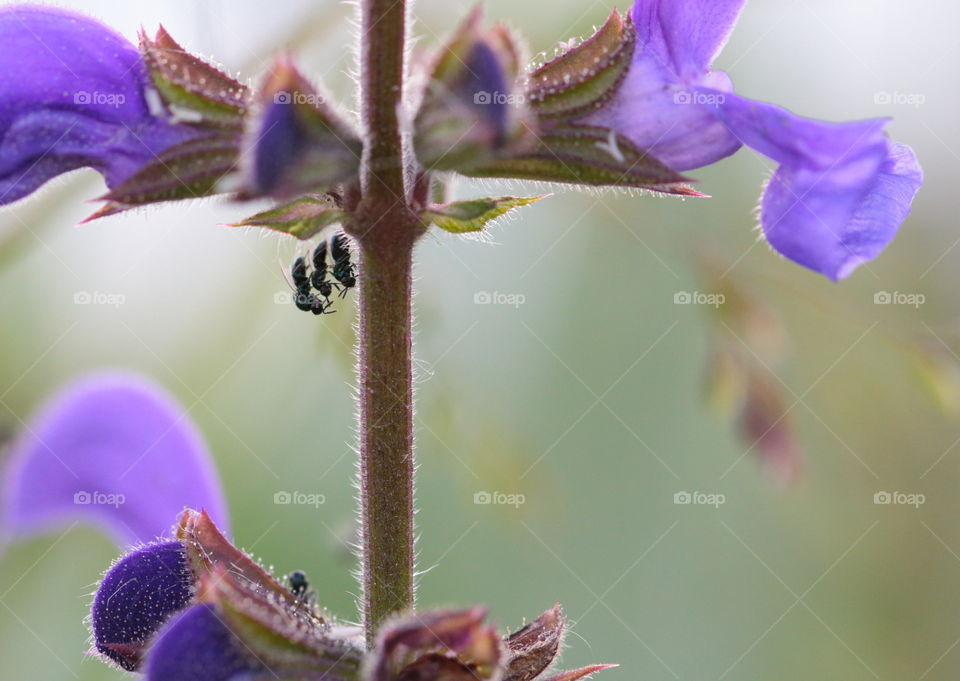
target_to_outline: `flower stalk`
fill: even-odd
[[[414,488],[412,354],[412,255],[417,233],[386,217],[382,223],[358,237],[360,255],[358,352],[359,408],[360,497],[362,529],[361,554],[364,627],[369,645],[373,642],[380,624],[388,615],[413,608],[414,597],[414,537],[413,530]]]
[[[358,342],[360,493],[362,532],[361,548],[363,621],[368,646],[372,646],[382,621],[392,614],[414,608],[414,480],[412,354],[412,259],[415,242],[425,229],[409,201],[405,185],[404,146],[399,115],[403,100],[406,12],[404,0],[363,0],[361,7],[362,19],[361,110],[365,133],[360,199],[348,228],[359,248],[359,331]]]

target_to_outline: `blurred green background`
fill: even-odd
[[[424,606],[485,602],[502,627],[515,627],[559,599],[574,623],[562,665],[619,662],[606,681],[692,679],[955,679],[960,671],[960,429],[915,372],[914,342],[947,360],[934,376],[948,393],[960,313],[957,209],[949,204],[960,164],[956,80],[960,7],[945,0],[915,2],[751,1],[717,66],[730,71],[739,92],[829,120],[895,115],[890,134],[915,148],[928,177],[910,217],[890,251],[838,286],[782,260],[757,240],[752,212],[770,163],[748,151],[695,174],[709,201],[563,192],[493,231],[491,245],[431,234],[419,248],[417,299],[420,603]],[[0,427],[13,432],[57,386],[94,367],[120,366],[146,373],[178,397],[206,435],[226,485],[237,541],[279,571],[306,568],[325,607],[349,619],[355,612],[354,562],[345,547],[353,525],[352,300],[321,321],[274,301],[287,290],[280,273],[298,245],[264,233],[219,227],[254,211],[216,201],[163,207],[74,227],[95,206],[81,202],[103,190],[98,176],[86,170],[51,183],[38,196],[0,212]],[[789,347],[777,369],[802,449],[804,474],[787,488],[765,475],[731,424],[705,407],[703,378],[712,334],[721,333],[706,306],[673,304],[676,292],[705,290],[697,258],[706,257],[781,317]],[[0,559],[0,679],[110,679],[122,676],[88,657],[84,617],[98,576],[117,554],[110,541],[88,528],[12,546]],[[330,0],[243,1],[61,2],[101,17],[128,35],[161,22],[185,45],[255,79],[272,50],[291,45],[306,68],[351,102],[353,7]],[[487,14],[523,30],[535,52],[601,23],[614,3],[490,1]],[[421,0],[415,9],[420,46],[437,44],[467,10],[468,2]],[[322,507],[274,506],[273,495],[280,490],[325,494]],[[881,291],[924,294],[923,306],[875,305],[874,295]],[[922,507],[874,504],[878,491],[923,493]],[[478,491],[524,494],[520,507],[474,504]],[[725,494],[721,507],[674,504],[681,491]],[[74,304],[78,291],[122,294],[120,307]],[[520,306],[474,304],[481,292],[522,295]],[[464,195],[482,188],[463,181],[455,189]]]

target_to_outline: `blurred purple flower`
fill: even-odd
[[[157,387],[141,378],[117,373],[97,373],[63,388],[39,414],[32,418],[12,448],[1,472],[4,484],[0,533],[7,538],[23,537],[77,520],[92,522],[108,532],[119,544],[132,545],[169,534],[173,521],[186,505],[206,509],[223,528],[227,523],[227,509],[215,470],[204,442],[182,408]]]
[[[895,236],[922,181],[922,172],[910,148],[889,141],[882,130],[888,121],[880,119],[851,123],[829,123],[803,118],[774,106],[733,95],[731,81],[725,73],[711,70],[711,62],[724,45],[746,0],[636,0],[631,12],[638,40],[631,67],[611,102],[579,121],[619,132],[660,161],[678,171],[694,169],[721,160],[745,144],[780,164],[761,200],[761,226],[771,246],[786,257],[835,281],[849,275],[857,266],[876,257]]]
[[[0,151],[0,206],[27,196],[56,175],[87,166],[100,172],[111,189],[124,181],[166,149],[199,135],[197,129],[171,121],[152,86],[139,50],[121,35],[91,18],[55,7],[18,4],[0,8]]]

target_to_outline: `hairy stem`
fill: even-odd
[[[414,602],[414,491],[412,353],[412,259],[415,242],[424,230],[411,206],[405,186],[404,144],[399,117],[403,94],[406,8],[404,0],[362,0],[361,7],[361,111],[366,132],[360,197],[349,230],[359,246],[360,319],[358,349],[360,456],[360,493],[362,528],[362,567],[363,619],[368,645],[372,645],[382,620],[396,612],[412,609]]]
[[[403,161],[403,140],[398,113],[402,100],[405,74],[406,0],[362,0],[361,35],[361,110],[366,136],[362,181],[365,199],[390,198],[405,200]]]
[[[364,621],[368,642],[372,642],[378,627],[386,616],[413,607],[414,543],[413,512],[413,424],[411,282],[412,251],[415,237],[410,230],[399,230],[397,234],[369,233],[360,239],[360,327],[359,340],[360,472],[361,513],[363,525],[362,558]]]

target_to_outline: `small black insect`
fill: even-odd
[[[310,586],[309,580],[304,572],[300,570],[295,570],[287,575],[287,581],[291,592],[296,599],[297,603],[305,607],[313,616],[322,618],[317,611],[316,602],[316,593]]]
[[[307,265],[304,257],[297,257],[291,267],[291,277],[294,287],[294,303],[299,310],[311,312],[315,315],[330,314],[335,311],[329,309],[332,304],[328,298],[326,301],[318,297],[311,292],[311,282],[307,270]]]
[[[342,232],[338,232],[330,239],[330,252],[333,263],[332,275],[341,284],[341,297],[345,296],[347,291],[356,285],[356,270],[354,265],[351,261],[349,246],[346,236]]]
[[[309,292],[310,286],[310,280],[307,271],[307,265],[304,257],[297,257],[294,261],[291,267],[291,276],[295,289],[299,292],[304,291]]]
[[[304,599],[309,591],[310,587],[308,579],[305,573],[300,570],[294,570],[286,577],[292,594],[299,599]]]
[[[328,270],[327,261],[327,241],[320,241],[316,247],[312,257],[314,270],[310,277],[311,284],[322,296],[328,300],[332,293],[333,286],[327,279]]]

